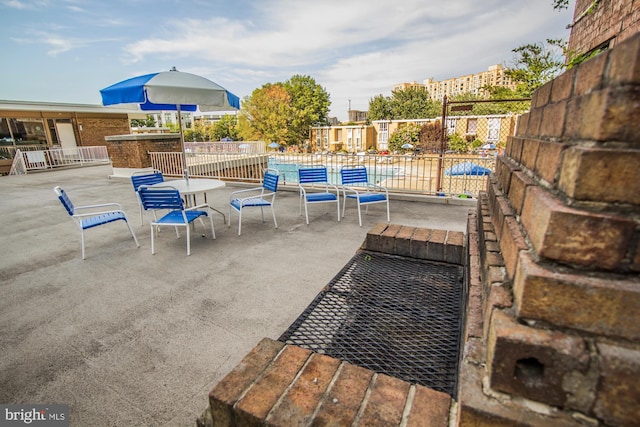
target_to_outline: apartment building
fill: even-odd
[[[489,66],[487,71],[482,72],[439,81],[435,81],[431,78],[426,79],[421,83],[415,82],[395,84],[392,90],[400,90],[412,88],[426,88],[431,98],[438,101],[442,100],[445,95],[449,97],[465,93],[470,93],[478,95],[483,95],[485,86],[497,86],[506,87],[510,89],[515,89],[516,85],[505,73],[506,69],[500,64]]]

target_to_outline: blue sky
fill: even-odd
[[[168,70],[173,67],[209,78],[242,98],[265,84],[285,81],[295,74],[309,75],[328,91],[332,102],[330,114],[346,121],[350,99],[352,109],[366,110],[370,99],[379,94],[390,96],[393,84],[434,78],[438,80],[484,71],[492,64],[511,65],[513,58],[512,49],[526,43],[542,42],[547,38],[568,38],[574,2],[563,12],[554,11],[551,0],[450,0],[445,2],[422,0],[292,0],[0,0],[0,32],[2,75],[0,82],[0,99],[11,100],[100,104],[99,89],[133,76]]]

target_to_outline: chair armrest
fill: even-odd
[[[211,209],[211,207],[207,204],[202,204],[200,205],[199,205],[183,209],[186,211],[199,210],[201,210],[205,208]]]
[[[234,195],[244,193],[253,192],[262,191],[263,187],[255,187],[257,188],[252,188],[234,191],[235,192],[230,193],[230,200],[234,199],[235,198]]]
[[[103,204],[88,205],[80,206],[76,206],[75,209],[76,210],[93,209],[111,206],[116,207],[118,208],[114,210],[122,210],[122,208],[120,204],[116,203],[105,203]]]
[[[124,211],[120,209],[116,210],[100,211],[98,211],[86,213],[77,213],[71,216],[75,218],[90,217],[96,216],[104,214],[117,213],[121,213],[126,215]]]

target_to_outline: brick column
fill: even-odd
[[[632,425],[640,420],[640,136],[640,33],[606,52],[564,73],[534,93],[531,111],[520,118],[517,135],[511,137],[481,200],[468,232],[470,293],[465,356],[461,369],[459,419],[462,425],[502,422],[509,424],[542,425],[577,425],[581,422]]]

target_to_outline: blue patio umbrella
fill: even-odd
[[[131,78],[120,82],[100,90],[103,105],[130,104],[136,104],[144,111],[177,111],[183,159],[185,170],[185,178],[188,179],[181,114],[181,111],[194,111],[198,108],[202,111],[232,111],[240,108],[240,102],[239,97],[228,91],[221,86],[203,77],[179,71],[174,67],[170,71],[154,73]]]
[[[463,162],[445,170],[445,176],[454,176],[469,175],[480,176],[489,175],[491,172],[491,170],[471,162]]]

